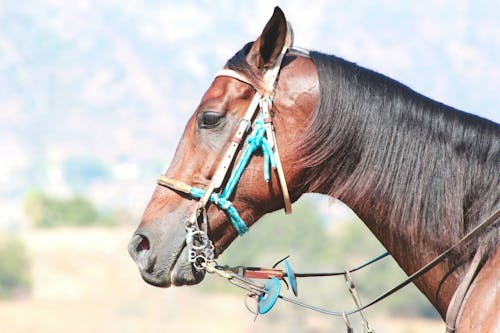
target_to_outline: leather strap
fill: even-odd
[[[253,83],[244,76],[233,70],[227,69],[220,69],[222,70],[217,71],[215,75],[215,77],[224,76],[231,77],[236,79],[251,86],[253,86]]]
[[[481,264],[483,259],[483,250],[481,246],[477,251],[471,263],[467,272],[459,286],[455,292],[446,313],[446,333],[454,333],[456,330],[456,323],[458,315],[468,291],[473,281],[480,269]]]
[[[264,78],[266,85],[266,91],[264,91],[262,96],[256,89],[253,101],[248,108],[247,113],[252,109],[252,115],[257,112],[257,107],[254,108],[253,102],[258,98],[259,105],[264,115],[264,118],[272,118],[269,111],[271,102],[271,98],[282,61],[287,50],[287,46],[285,46],[279,56],[274,66],[265,73]],[[272,122],[266,122],[265,125],[267,134],[267,138],[274,152],[276,163],[276,169],[284,203],[284,209],[286,214],[291,214],[292,210],[291,201],[281,160],[276,140],[274,128]],[[217,72],[215,76],[226,76],[231,77],[248,84],[255,88],[255,87],[247,78],[235,71],[227,69],[224,69]]]
[[[405,280],[388,291],[382,294],[367,304],[359,308],[348,311],[339,312],[313,306],[296,300],[291,298],[280,295],[279,298],[286,301],[305,308],[311,309],[311,310],[329,315],[340,317],[357,313],[370,307],[393,294],[418,278],[440,263],[458,248],[466,243],[483,231],[492,224],[499,221],[500,214],[500,210],[498,209],[485,220],[478,225],[471,231],[456,243],[420,269],[411,275]],[[296,272],[296,276],[299,277],[299,276]]]
[[[189,185],[181,181],[167,177],[163,175],[160,175],[157,180],[158,184],[169,188],[186,194],[190,194],[191,192],[192,187]]]
[[[284,204],[284,209],[286,214],[291,214],[292,212],[291,201],[281,160],[275,135],[274,127],[271,121],[265,123],[267,138],[270,144],[273,148],[275,157],[277,174],[282,193]],[[271,119],[271,115],[269,110],[271,107],[270,103],[272,103],[270,99],[262,99],[260,105],[263,114],[265,118]]]
[[[283,59],[288,51],[298,56],[309,57],[309,51],[304,49],[292,48],[293,42],[293,33],[289,25],[285,43],[273,67],[264,74],[265,91],[259,92],[250,80],[243,75],[233,70],[227,69],[223,69],[216,72],[215,77],[221,76],[225,76],[233,78],[252,86],[256,91],[254,97],[247,110],[246,114],[241,123],[237,133],[229,149],[217,170],[214,179],[206,190],[205,195],[200,201],[200,205],[206,204],[211,193],[220,187],[242,139],[245,130],[257,111],[257,106],[253,103],[259,103],[266,119],[272,119],[269,110],[271,106],[272,95],[275,87]],[[267,137],[274,152],[276,163],[276,169],[284,203],[284,209],[286,214],[291,214],[292,210],[291,201],[287,184],[277,144],[273,125],[271,121],[265,122]],[[239,131],[244,126],[243,132]]]
[[[243,138],[255,115],[261,96],[259,92],[256,92],[244,116],[240,121],[237,131],[234,137],[239,140],[232,140],[231,144],[220,163],[207,189],[205,189],[206,193],[200,201],[202,204],[206,204],[212,192],[221,186],[229,170],[229,168],[237,152]]]
[[[291,214],[292,210],[291,201],[287,185],[283,169],[281,162],[281,159],[279,155],[278,147],[275,142],[274,152],[274,156],[275,154],[277,168],[276,168],[281,189],[284,203],[284,209],[286,214]],[[274,137],[274,133],[273,131],[273,135]]]

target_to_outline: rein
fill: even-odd
[[[353,329],[349,325],[348,316],[358,313],[362,316],[365,332],[372,332],[363,313],[364,310],[378,303],[413,282],[450,256],[456,250],[470,241],[494,223],[499,221],[500,215],[500,208],[463,237],[459,241],[436,257],[393,288],[385,292],[365,305],[361,304],[350,273],[357,271],[389,255],[388,251],[355,268],[341,272],[325,273],[294,273],[286,259],[285,264],[285,271],[273,268],[271,269],[239,266],[234,268],[226,266],[218,266],[213,262],[205,265],[207,272],[217,274],[229,280],[236,279],[240,282],[236,285],[249,291],[251,297],[258,296],[258,314],[265,314],[270,310],[269,303],[261,308],[261,300],[264,294],[274,299],[273,306],[278,298],[301,307],[317,312],[332,316],[343,317],[349,331]],[[290,285],[296,297],[297,295],[296,279],[302,277],[320,277],[344,275],[350,292],[356,304],[357,308],[347,311],[334,311],[318,307],[284,296],[280,294],[280,286],[269,284],[259,285],[248,279],[281,280]],[[446,320],[446,326],[447,332],[454,332],[459,310],[468,290],[479,270],[483,259],[483,249],[479,247],[461,284],[450,303]],[[257,290],[261,293],[254,294]],[[288,278],[288,283],[286,281],[284,277]]]

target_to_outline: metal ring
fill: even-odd
[[[199,271],[205,270],[205,266],[204,265],[209,261],[202,255],[196,255],[194,259],[192,265]],[[200,263],[197,262],[201,261],[200,262]]]
[[[208,246],[202,250],[202,254],[209,260],[213,260],[215,256],[214,251],[213,245],[210,241],[209,246]]]

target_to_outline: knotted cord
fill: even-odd
[[[271,146],[266,138],[266,130],[263,116],[261,113],[259,118],[254,121],[253,130],[247,139],[245,148],[242,155],[234,169],[224,189],[221,194],[212,193],[210,196],[210,202],[214,204],[222,210],[224,210],[240,236],[247,232],[248,228],[246,224],[241,218],[238,212],[229,199],[240,179],[252,156],[259,148],[262,151],[264,163],[264,181],[270,182],[270,167],[276,169],[276,160]],[[200,199],[205,192],[202,188],[191,187],[190,192],[191,196],[196,199]]]

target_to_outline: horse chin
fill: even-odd
[[[175,286],[192,285],[200,283],[203,279],[205,275],[205,271],[200,271],[196,269],[188,259],[188,251],[187,247],[184,247],[173,268],[170,274],[170,280],[171,284]]]
[[[188,260],[188,251],[186,247],[183,247],[179,254],[179,256],[170,263],[166,263],[162,264],[160,260],[156,259],[153,268],[149,270],[141,270],[141,275],[144,281],[156,287],[168,288],[172,285],[174,286],[193,285],[201,282],[204,278],[205,272],[196,270],[192,264]]]

